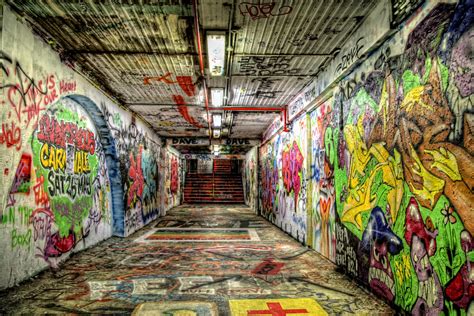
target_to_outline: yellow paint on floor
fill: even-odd
[[[324,310],[314,299],[308,298],[293,299],[285,298],[277,298],[275,299],[254,299],[234,300],[230,300],[229,303],[232,316],[264,315],[281,316],[303,316],[328,315]]]
[[[181,301],[171,301],[167,302],[150,302],[142,303],[136,306],[135,310],[133,311],[132,316],[158,316],[162,315],[175,316],[197,316],[201,315],[210,316],[218,316],[218,313],[216,304],[212,302]]]

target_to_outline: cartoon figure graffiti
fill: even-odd
[[[372,211],[367,225],[362,237],[361,248],[366,254],[369,250],[370,265],[368,279],[370,287],[378,294],[384,297],[389,301],[393,301],[395,296],[394,283],[394,278],[390,262],[389,254],[393,256],[399,253],[403,247],[401,239],[394,233],[388,224],[384,213],[380,207],[375,207]]]

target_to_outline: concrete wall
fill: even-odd
[[[307,142],[310,147],[309,164],[307,216],[307,244],[337,263],[350,275],[363,283],[375,293],[401,309],[414,314],[473,314],[474,308],[472,302],[474,247],[474,197],[473,192],[474,166],[473,62],[472,46],[474,33],[472,0],[453,4],[428,1],[389,37],[369,41],[377,44],[356,62],[344,75],[332,74],[333,80],[322,78],[319,84],[314,84],[314,110],[301,105],[300,109],[309,115]],[[289,195],[288,186],[281,186],[284,176],[284,149],[293,146],[292,133],[277,132],[261,150],[262,184],[261,202],[266,216],[273,220],[283,218],[279,225],[287,231],[298,211],[281,204],[280,195]],[[293,187],[304,186],[304,177],[299,177],[293,182]],[[355,32],[352,42],[372,34]],[[338,56],[331,64],[338,65]],[[293,129],[300,122],[292,121]],[[361,30],[374,28],[366,25]]]
[[[31,30],[19,21],[5,4],[3,8],[0,58],[1,68],[1,102],[0,113],[2,128],[0,132],[0,166],[3,184],[0,188],[0,247],[2,254],[0,261],[0,289],[12,286],[49,266],[56,267],[73,253],[114,235],[124,236],[140,228],[179,202],[180,165],[175,153],[169,154],[161,145],[161,140],[144,123],[118,106],[92,85],[61,62],[57,54],[45,43],[34,36]],[[168,199],[164,198],[166,187],[161,184],[169,182]],[[170,159],[159,159],[163,154]]]
[[[249,207],[257,213],[258,201],[258,147],[254,146],[245,156],[242,166],[242,174],[243,186],[245,202]]]

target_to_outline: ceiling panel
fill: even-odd
[[[260,138],[265,130],[271,123],[279,114],[272,113],[264,115],[257,114],[253,113],[240,112],[234,114],[234,124],[230,133],[230,137],[235,138]]]
[[[225,105],[249,107],[279,107],[291,102],[302,90],[334,57],[349,37],[358,27],[377,0],[287,0],[271,1],[249,0],[198,0],[199,24],[202,42],[205,76],[200,72],[193,0],[50,0],[46,1],[26,0],[7,0],[14,10],[32,25],[32,29],[59,53],[62,60],[77,71],[85,75],[113,96],[124,106],[139,114],[162,136],[189,136],[206,137],[208,133],[207,120],[204,104],[203,87],[221,87],[227,90]],[[231,137],[248,138],[261,138],[263,132],[278,114],[266,112],[227,112],[224,116],[225,128],[231,131]],[[227,69],[224,77],[208,77],[205,32],[218,30],[227,32]]]
[[[310,78],[306,77],[239,77],[232,77],[232,88],[229,94],[229,105],[258,106],[270,106],[272,107],[285,105],[296,96],[295,91],[299,90],[302,87],[310,82]]]
[[[208,137],[207,121],[207,117],[205,109],[201,107],[191,106],[131,106],[130,109],[139,114],[152,125],[154,129],[159,135],[167,137],[178,136]]]

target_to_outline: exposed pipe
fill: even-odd
[[[234,48],[234,41],[235,37],[232,31],[233,29],[233,25],[235,5],[236,0],[232,0],[229,17],[228,26],[228,40],[226,49],[227,53],[226,76],[225,99],[226,105],[230,95],[230,90],[232,79],[232,69],[231,65],[233,64]],[[233,124],[234,117],[232,113],[229,113],[229,123],[227,136],[230,136]],[[231,50],[228,49],[231,48]]]
[[[199,59],[200,71],[203,82],[203,90],[204,94],[205,106],[207,118],[209,134],[209,139],[212,140],[212,134],[210,118],[209,113],[209,103],[206,82],[205,77],[203,57],[202,50],[201,37],[199,25],[198,9],[198,5],[197,0],[193,0],[193,8],[194,18],[195,30],[195,34],[197,38],[197,44]]]
[[[285,110],[285,108],[283,107],[243,107],[228,106],[224,107],[212,107],[208,109],[211,111],[237,111],[258,112],[265,112],[269,111],[276,112],[281,112]]]

